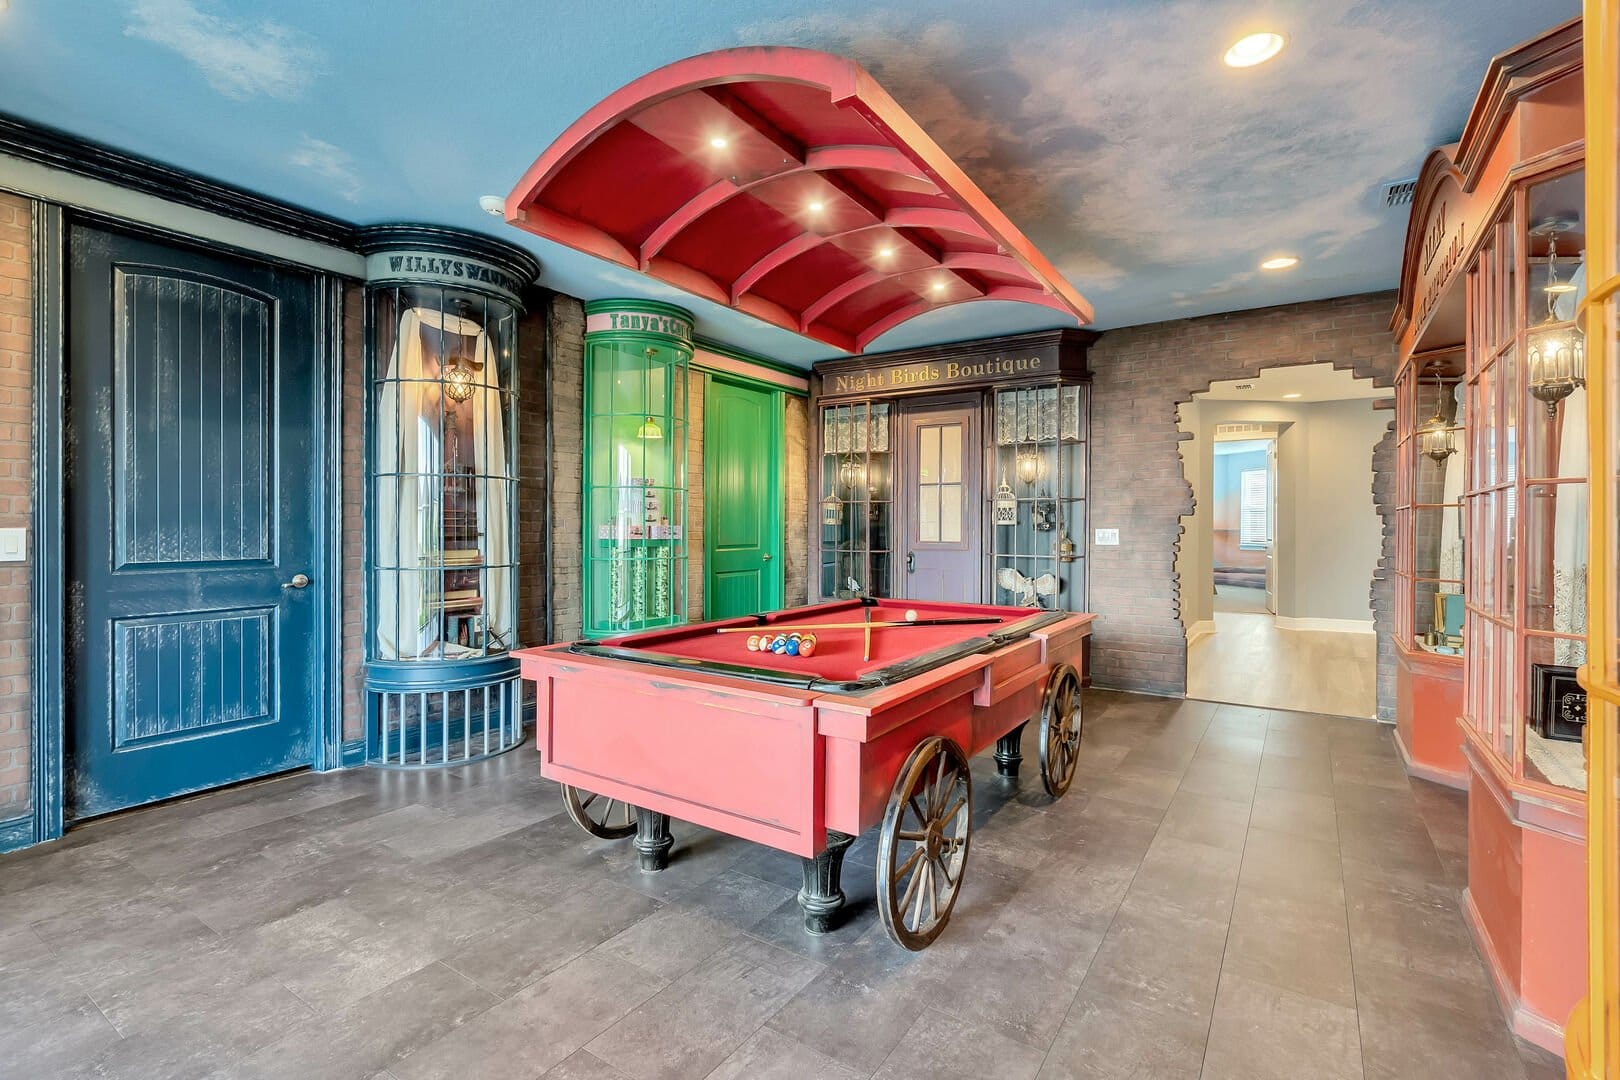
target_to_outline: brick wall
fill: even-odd
[[[364,415],[367,374],[364,347],[364,289],[358,284],[349,284],[343,290],[342,358],[342,527],[341,556],[343,580],[341,624],[342,642],[342,734],[345,741],[360,739],[364,735],[365,617],[364,545],[365,541]]]
[[[784,599],[786,607],[808,603],[809,548],[808,465],[808,400],[789,395],[786,400],[785,415],[785,456],[784,467],[786,476],[784,547]]]
[[[30,526],[32,291],[30,267],[32,216],[29,200],[0,192],[0,527]],[[30,652],[32,546],[26,563],[7,564],[0,571],[0,822],[31,813],[29,745],[31,731]]]
[[[571,641],[582,635],[582,503],[583,347],[584,315],[581,301],[557,293],[551,297],[547,330],[553,457],[549,525],[553,542],[550,568],[552,627],[552,641]]]
[[[1091,526],[1121,529],[1120,547],[1091,547],[1091,608],[1099,614],[1091,651],[1092,677],[1098,685],[1175,696],[1185,692],[1186,646],[1174,566],[1182,529],[1180,518],[1192,512],[1192,496],[1178,453],[1177,405],[1218,381],[1256,376],[1262,368],[1324,362],[1392,386],[1397,348],[1387,329],[1393,294],[1370,294],[1107,331],[1089,352],[1093,371]],[[1393,716],[1392,600],[1391,596],[1393,471],[1391,436],[1374,453],[1374,502],[1386,516],[1384,557],[1370,586],[1378,635],[1380,717]]]
[[[517,494],[518,593],[517,644],[526,646],[546,643],[546,609],[548,586],[545,546],[549,522],[546,459],[547,455],[548,391],[546,374],[547,306],[539,303],[519,321],[515,412],[518,427]]]

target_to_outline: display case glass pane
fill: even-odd
[[[372,548],[373,660],[449,660],[501,653],[514,646],[516,608],[513,515],[517,477],[512,423],[515,310],[508,304],[474,293],[435,285],[373,290],[372,297],[374,328],[372,415],[373,544]]]
[[[1089,395],[1084,385],[997,390],[993,393],[994,437],[984,485],[990,520],[989,572],[990,598],[996,603],[1081,611],[1085,604],[1084,542],[1086,534],[1086,438],[1089,431]]]
[[[686,411],[690,349],[662,336],[617,334],[588,339],[586,351],[586,579],[585,633],[596,636],[677,624],[686,620],[688,427]]]
[[[860,402],[823,407],[820,472],[822,577],[820,595],[824,598],[846,598],[858,595],[882,597],[892,595],[889,557],[893,478],[889,405],[885,403]],[[931,504],[933,530],[939,530],[939,491],[935,486]],[[938,472],[940,444],[937,429],[932,442],[934,472]]]

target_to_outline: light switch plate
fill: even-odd
[[[1095,546],[1119,546],[1119,530],[1097,528],[1095,532]]]
[[[0,528],[0,562],[17,562],[26,561],[27,555],[27,529],[20,527],[13,528]]]

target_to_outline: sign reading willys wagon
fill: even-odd
[[[526,283],[490,263],[462,256],[453,256],[433,251],[393,250],[370,254],[366,261],[366,278],[372,282],[400,281],[414,283],[448,285],[464,285],[493,292],[515,303],[520,302],[520,293]]]

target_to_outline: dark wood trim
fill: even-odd
[[[66,263],[64,214],[61,207],[35,200],[32,204],[31,272],[33,277],[31,522],[32,616],[30,661],[33,842],[43,842],[61,837],[64,825],[64,719],[63,694],[65,630],[64,440],[66,355],[64,278]]]
[[[908,350],[823,361],[813,364],[810,393],[812,408],[824,400],[889,400],[921,396],[945,396],[994,387],[1089,380],[1088,348],[1101,336],[1099,332],[1070,328],[1057,329],[940,344]],[[1043,365],[1042,370],[1025,374],[1003,373],[951,381],[933,381],[894,387],[853,389],[840,392],[828,389],[839,376],[904,368],[914,365],[955,362],[969,364],[1025,355],[1039,352],[1055,358],[1055,366]]]
[[[354,250],[357,230],[353,224],[189,172],[0,112],[0,153],[227,217],[295,237]]]
[[[350,359],[344,352],[344,282],[331,274],[316,278],[316,317],[324,332],[320,335],[315,377],[324,399],[324,408],[317,417],[317,454],[324,497],[320,500],[316,525],[317,581],[321,582],[318,655],[324,658],[315,676],[317,697],[323,704],[322,714],[315,718],[313,768],[321,772],[343,767],[342,615],[343,611],[343,468],[342,452],[344,367]]]
[[[541,268],[538,260],[525,250],[510,243],[487,235],[456,228],[410,223],[391,223],[363,227],[355,231],[354,246],[363,256],[394,250],[412,248],[477,259],[495,265],[525,286],[532,284],[539,276]]]

